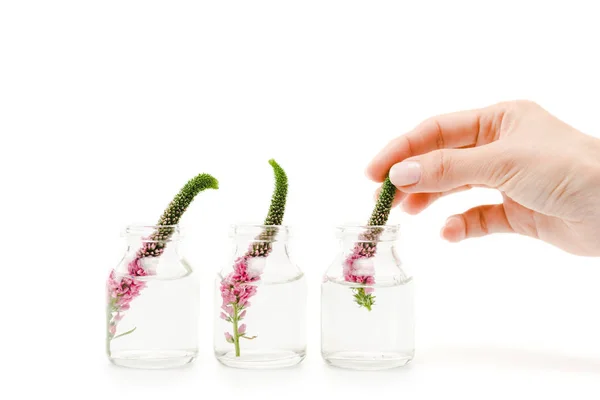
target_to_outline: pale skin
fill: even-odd
[[[416,215],[440,197],[476,186],[496,189],[502,193],[504,203],[479,206],[448,218],[441,230],[441,237],[452,242],[497,233],[516,233],[538,238],[573,254],[587,256],[600,256],[600,140],[579,131],[558,119],[535,103],[523,101],[501,103],[485,108],[442,115],[428,119],[406,134],[393,140],[372,160],[367,169],[367,176],[381,183],[389,172],[391,182],[399,189],[394,204],[402,204],[405,211]]]

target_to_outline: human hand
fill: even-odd
[[[516,101],[494,105],[486,108],[443,115],[426,120],[410,132],[391,141],[371,162],[367,169],[367,176],[381,183],[389,172],[390,180],[398,189],[395,204],[402,203],[406,212],[413,214],[419,213],[437,199],[451,193],[475,187],[495,188],[503,194],[503,204],[483,205],[448,218],[441,232],[442,237],[453,242],[494,233],[513,232],[541,239],[574,254],[600,257],[600,140],[584,134],[556,118],[535,103],[524,101]]]

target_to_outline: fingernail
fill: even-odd
[[[389,174],[390,180],[395,186],[404,186],[411,185],[416,183],[420,181],[421,175],[421,166],[418,162],[410,161],[406,161],[394,165],[390,170]]]

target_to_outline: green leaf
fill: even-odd
[[[134,328],[128,331],[121,334],[117,335],[112,338],[113,340],[123,336],[128,335],[134,332],[137,328],[138,327],[134,327]]]
[[[361,307],[363,307],[370,311],[372,307],[375,303],[375,296],[366,293],[364,288],[352,288],[355,293],[353,297],[354,297],[356,303]]]

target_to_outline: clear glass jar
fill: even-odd
[[[117,267],[110,272],[107,284],[106,337],[106,352],[111,362],[117,365],[138,368],[163,368],[176,367],[192,362],[197,354],[199,286],[191,267],[179,254],[180,229],[177,225],[171,226],[129,226],[125,233],[128,244],[125,255]]]
[[[305,358],[306,344],[305,332],[306,294],[306,286],[303,272],[290,259],[288,253],[289,229],[285,226],[237,225],[232,228],[232,237],[234,241],[234,255],[230,264],[219,272],[216,282],[214,349],[216,357],[224,365],[241,368],[269,368],[288,367],[299,363]]]
[[[342,245],[342,249],[324,276],[321,295],[321,315],[322,355],[326,362],[334,366],[353,369],[386,369],[404,365],[413,359],[414,351],[414,325],[413,280],[403,269],[395,247],[399,226],[345,226],[336,229]]]

